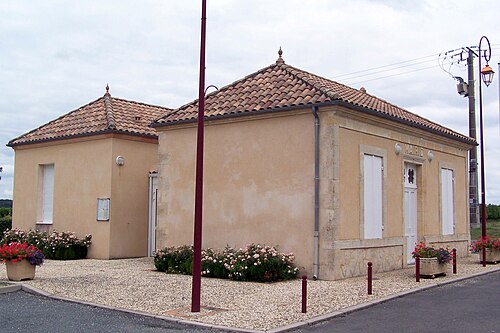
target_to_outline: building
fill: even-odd
[[[88,257],[105,259],[148,256],[148,227],[154,227],[154,221],[149,221],[151,209],[148,198],[151,180],[147,175],[156,167],[158,140],[155,130],[149,127],[150,122],[171,110],[163,107],[154,106],[112,97],[107,86],[106,93],[100,98],[13,140],[7,144],[15,150],[13,226],[24,230],[33,229],[43,230],[74,231],[80,237],[92,233],[93,241]]]
[[[411,251],[418,240],[457,247],[459,255],[466,255],[469,240],[467,160],[468,150],[476,144],[474,140],[369,94],[364,88],[357,90],[285,64],[281,51],[275,63],[206,96],[203,247],[222,247],[229,245],[237,248],[251,242],[279,246],[280,250],[295,253],[297,265],[306,273],[322,279],[337,279],[366,274],[366,262],[372,261],[375,272],[394,270],[412,263]],[[197,100],[167,113],[152,124],[159,134],[158,225],[156,235],[157,247],[192,244],[193,233]]]

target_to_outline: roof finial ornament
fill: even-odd
[[[106,93],[109,94],[109,84],[107,84],[105,88],[106,89]]]
[[[278,52],[279,57],[276,62],[278,64],[283,64],[285,63],[282,57],[283,52],[281,48],[281,45]]]

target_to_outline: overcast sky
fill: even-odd
[[[459,59],[444,52],[468,46],[477,46],[482,35],[487,35],[492,45],[491,67],[497,72],[500,59],[500,1],[494,0],[349,0],[287,0],[208,0],[207,17],[206,85],[224,86],[275,62],[278,48],[282,46],[285,63],[356,88],[364,86],[368,92],[461,133],[468,134],[468,114],[467,99],[458,95],[452,75],[466,77],[465,66],[450,63]],[[9,140],[102,96],[109,82],[111,96],[175,108],[198,97],[199,50],[201,1],[150,0],[146,1],[95,1],[91,0],[69,1],[1,0],[0,8],[0,164],[3,168],[0,183],[0,198],[12,198],[14,163],[14,151],[5,145]],[[483,89],[484,100],[487,202],[500,204],[500,169],[499,87],[497,74],[492,85]]]

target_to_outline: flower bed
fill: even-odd
[[[34,246],[40,249],[47,259],[64,260],[82,259],[86,257],[88,248],[91,244],[92,235],[88,235],[81,239],[80,239],[72,232],[62,232],[54,231],[51,233],[41,232],[32,230],[26,231],[18,229],[12,229],[4,232],[2,240],[0,240],[0,244],[8,244],[13,242],[26,243]]]
[[[269,282],[292,279],[294,279],[299,269],[294,266],[293,262],[295,258],[292,253],[287,254],[279,252],[275,247],[259,245],[260,244],[250,244],[245,247],[237,250],[227,247],[222,250],[216,250],[209,248],[202,251],[202,275],[206,277],[223,278],[244,281]],[[159,250],[155,253],[154,263],[157,270],[169,273],[192,274],[192,264],[193,248],[190,246],[182,246],[180,247],[172,247]]]

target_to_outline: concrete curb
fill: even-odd
[[[21,290],[22,286],[18,284],[9,284],[5,286],[0,286],[0,294],[8,293],[13,292],[20,290]]]
[[[118,311],[135,315],[147,317],[184,325],[193,325],[202,328],[209,328],[231,332],[260,333],[270,333],[287,332],[296,329],[305,327],[335,318],[335,317],[344,316],[350,313],[365,309],[391,300],[430,289],[466,280],[500,271],[500,267],[491,270],[440,282],[433,283],[433,284],[415,288],[373,300],[368,302],[362,303],[343,309],[311,318],[284,326],[264,331],[238,328],[215,325],[185,319],[181,319],[160,315],[156,315],[140,311],[89,302],[55,295],[24,284],[17,284],[5,287],[0,287],[0,294],[3,289],[11,287],[8,292],[20,290],[36,295],[47,297],[62,301],[76,303],[94,307]]]

